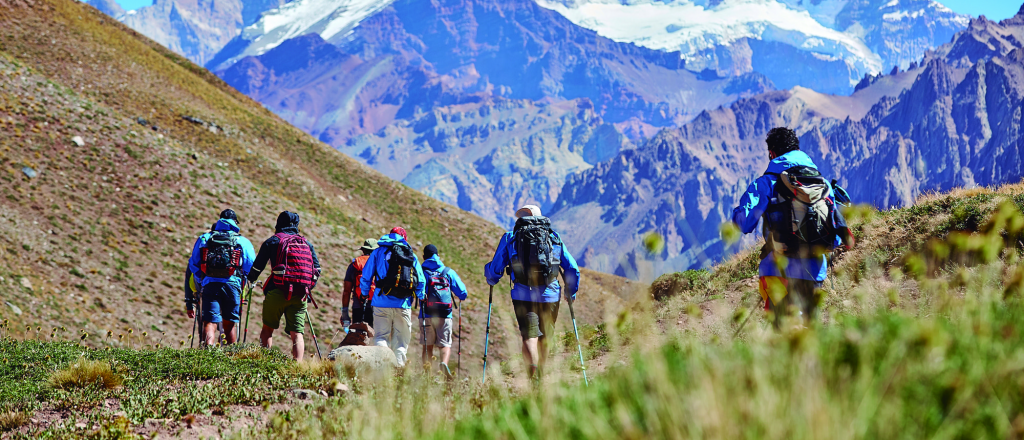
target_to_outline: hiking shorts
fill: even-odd
[[[277,289],[268,292],[264,301],[262,318],[263,324],[275,330],[280,328],[280,322],[283,315],[286,321],[285,332],[289,333],[293,332],[303,334],[306,323],[306,316],[307,304],[303,299],[303,295],[299,294],[293,294],[291,300],[287,300],[287,292]]]
[[[516,317],[520,332],[523,339],[539,338],[549,334],[553,334],[553,329],[557,318],[560,302],[534,302],[513,300],[513,304]]]
[[[212,282],[202,287],[202,319],[204,322],[219,323],[226,319],[228,321],[238,323],[240,320],[240,313],[241,293],[240,288],[228,283]]]
[[[425,318],[425,327],[422,328],[424,340],[424,344],[428,346],[436,346],[444,348],[452,346],[452,334],[453,320],[449,318],[432,317],[434,318]]]

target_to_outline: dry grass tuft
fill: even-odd
[[[29,422],[30,418],[29,414],[24,412],[17,412],[12,411],[0,413],[0,432],[5,432],[13,430],[25,425]]]
[[[123,378],[115,373],[107,362],[89,360],[81,358],[66,369],[57,371],[50,377],[50,383],[54,388],[63,389],[81,388],[94,384],[100,384],[107,389],[114,389],[122,386]]]
[[[337,373],[334,361],[314,359],[308,359],[294,364],[293,371],[298,375],[310,377],[335,377]]]

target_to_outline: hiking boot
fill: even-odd
[[[440,363],[439,365],[439,369],[445,375],[445,379],[448,381],[453,381],[455,378],[448,365],[444,363]]]

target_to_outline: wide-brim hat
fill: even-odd
[[[362,250],[372,251],[378,247],[377,240],[372,238],[369,238],[365,240],[364,241],[363,245],[359,248]]]

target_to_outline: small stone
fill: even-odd
[[[149,122],[145,119],[141,117],[137,117],[136,122],[140,125],[144,125],[144,126],[149,124]]]
[[[5,302],[5,304],[9,306],[14,314],[17,315],[21,315],[22,313],[21,309],[13,304],[9,302]]]
[[[81,147],[85,145],[84,139],[80,136],[73,136],[71,140],[76,146]]]
[[[309,400],[315,397],[319,397],[319,394],[315,391],[307,389],[293,389],[292,392],[298,399],[303,400]]]
[[[23,174],[27,177],[31,179],[37,177],[38,173],[35,169],[34,169],[30,167],[26,166],[21,169],[21,170]]]
[[[27,277],[23,277],[20,282],[22,286],[31,290],[33,289],[33,286],[31,282]]]
[[[83,429],[87,428],[88,425],[85,423],[80,422],[73,425],[78,429]]]

